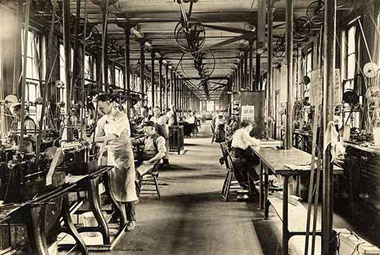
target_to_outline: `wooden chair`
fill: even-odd
[[[241,190],[241,188],[234,175],[234,167],[233,163],[232,158],[228,150],[228,147],[226,142],[222,142],[224,143],[220,143],[220,145],[222,153],[222,159],[225,165],[226,169],[226,176],[223,184],[222,191],[222,199],[227,202],[229,199],[230,191],[232,190],[234,191]]]
[[[216,136],[215,131],[215,129],[213,125],[211,125],[212,132],[212,136],[211,145],[215,140]]]
[[[159,188],[158,179],[159,173],[159,169],[161,164],[159,160],[158,162],[156,162],[152,169],[142,176],[142,180],[140,194],[156,194],[158,195],[158,199],[161,200],[161,196]],[[152,189],[153,188],[144,188],[144,186],[156,186]]]

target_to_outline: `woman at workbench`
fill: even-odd
[[[240,125],[240,128],[233,134],[231,146],[232,148],[232,154],[234,162],[235,177],[243,189],[248,189],[248,170],[252,169],[254,171],[251,171],[257,178],[258,176],[255,170],[258,165],[258,159],[254,157],[250,150],[250,146],[255,146],[260,145],[260,140],[250,136],[250,132],[251,132],[254,126],[253,122],[249,120],[243,120]],[[239,199],[246,199],[249,197],[246,195],[239,195]]]
[[[102,142],[106,153],[106,165],[115,167],[110,171],[110,191],[116,201],[117,202],[125,205],[126,215],[128,221],[127,228],[128,231],[134,230],[136,226],[135,209],[135,203],[138,199],[137,197],[135,183],[135,172],[134,159],[131,141],[130,138],[130,127],[127,115],[119,111],[113,107],[110,97],[105,94],[101,94],[94,100],[97,105],[98,112],[103,115],[98,121],[95,133],[96,138],[96,142]]]

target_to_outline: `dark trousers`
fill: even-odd
[[[256,171],[259,165],[259,160],[257,157],[253,156],[249,149],[245,150],[234,148],[232,148],[233,156],[234,171],[235,177],[239,184],[242,188],[248,189],[249,185],[248,184],[248,171],[253,174],[255,179],[256,179],[260,178]]]
[[[135,204],[135,202],[126,202],[125,205],[125,207],[127,219],[129,222],[132,221],[136,221]]]

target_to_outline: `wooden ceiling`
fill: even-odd
[[[108,40],[121,49],[125,44],[125,34],[123,26],[127,24],[135,27],[152,46],[153,50],[158,52],[169,64],[193,84],[193,89],[199,86],[200,79],[197,71],[194,67],[194,59],[189,53],[184,54],[176,42],[174,35],[174,29],[180,20],[181,14],[179,6],[174,0],[108,0],[112,4],[109,9],[108,26]],[[248,30],[255,29],[257,24],[259,0],[198,0],[192,7],[191,20],[201,22],[206,25],[214,25]],[[235,64],[239,61],[242,50],[247,49],[248,45],[247,40],[240,40],[230,44],[221,46],[212,49],[212,53],[208,52],[204,61],[211,70],[215,64],[215,69],[210,77],[212,82],[210,90],[212,91],[212,85],[216,88],[211,99],[218,99],[224,90],[224,86],[227,82],[226,77],[232,74]],[[85,5],[87,6],[88,22],[96,24],[98,31],[102,31],[102,13],[98,2],[107,0],[81,0],[81,16],[84,17]],[[274,0],[274,28],[275,41],[285,33],[285,18],[285,8],[286,0]],[[242,34],[224,31],[218,29],[206,28],[205,33],[206,37],[205,47],[233,38]],[[136,67],[140,58],[140,45],[136,37],[133,33],[130,39],[131,59],[132,69]],[[305,16],[308,7],[314,0],[294,0],[294,18]],[[261,69],[264,73],[267,68],[267,56],[265,52],[261,58]],[[151,53],[146,49],[145,56],[147,66],[151,65]],[[77,0],[71,0],[71,11],[75,14]],[[203,100],[205,96],[200,88],[195,94]],[[185,2],[183,5],[188,13],[190,4]],[[274,61],[280,61],[282,57],[276,57]],[[121,57],[117,61],[123,62]]]

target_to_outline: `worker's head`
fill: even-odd
[[[13,105],[12,108],[12,114],[19,119],[21,119],[22,110],[21,109],[21,103],[17,103]]]
[[[244,128],[245,129],[249,132],[251,132],[251,130],[252,130],[254,126],[254,122],[250,120],[243,120],[240,125],[240,128]]]
[[[144,131],[145,135],[150,136],[154,136],[152,135],[156,134],[156,126],[154,122],[152,121],[146,121],[144,124]]]
[[[159,115],[160,117],[161,111],[159,107],[155,107],[154,110],[154,116],[158,117]]]
[[[100,94],[94,99],[94,103],[96,103],[98,104],[97,108],[99,113],[103,115],[107,115],[111,113],[112,112],[112,108],[111,99],[109,95],[105,94]]]

